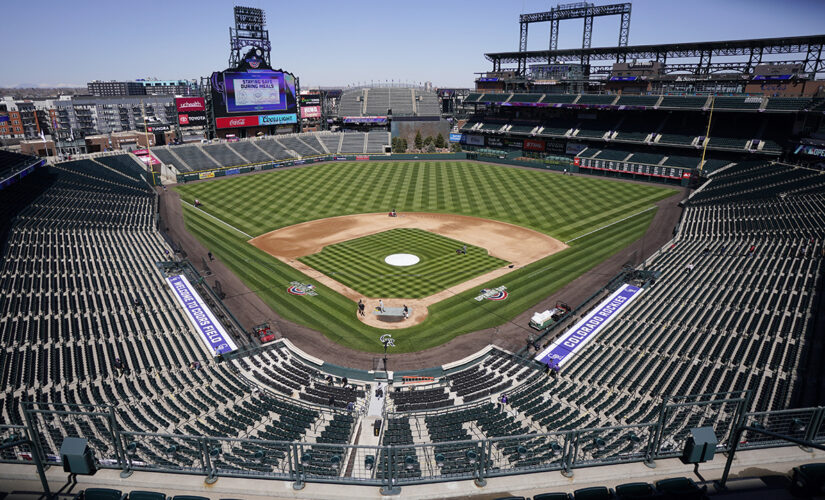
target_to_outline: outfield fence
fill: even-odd
[[[36,445],[2,450],[0,463],[34,464],[34,453],[46,464],[57,465],[62,463],[59,451],[63,438],[70,436],[87,438],[100,468],[119,469],[124,478],[136,471],[145,471],[200,475],[210,482],[220,477],[240,477],[292,481],[299,485],[305,482],[373,485],[389,491],[403,485],[471,479],[483,484],[486,478],[538,472],[557,471],[569,476],[581,468],[629,463],[644,463],[653,466],[655,461],[680,456],[691,427],[711,426],[718,438],[717,453],[730,450],[738,430],[748,426],[791,436],[810,443],[825,443],[825,407],[745,413],[745,409],[750,402],[750,392],[739,392],[668,397],[660,404],[656,421],[635,424],[496,437],[485,439],[388,446],[294,442],[214,436],[200,436],[137,432],[124,429],[115,417],[115,409],[111,406],[38,403],[23,403],[26,425],[0,425],[0,435],[5,443],[29,439]],[[738,445],[739,450],[785,446],[782,440],[746,431]]]

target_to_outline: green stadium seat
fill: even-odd
[[[579,96],[576,94],[545,94],[544,98],[539,102],[546,103],[571,103]]]
[[[668,498],[685,499],[702,499],[706,497],[704,491],[691,479],[683,477],[671,478],[656,482],[656,488]]]
[[[123,493],[119,490],[104,488],[87,488],[83,494],[83,500],[121,500],[123,497]]]
[[[618,485],[615,489],[616,496],[620,500],[635,500],[640,499],[653,498],[656,496],[656,492],[651,484],[643,482],[635,482],[633,483],[629,483]]]
[[[533,500],[568,500],[572,497],[567,493],[557,492],[555,493],[545,493],[533,496]]]
[[[607,487],[601,486],[594,487],[591,487],[575,490],[574,495],[574,500],[609,500],[613,498],[613,491]]]
[[[514,103],[514,102],[523,103],[533,103],[537,102],[541,99],[543,94],[537,93],[530,94],[513,94],[513,95],[509,102]]]
[[[825,463],[812,463],[793,468],[791,491],[794,495],[805,496],[821,495],[824,493],[823,488],[825,485]]]
[[[167,496],[163,493],[148,491],[135,490],[129,493],[128,496],[128,500],[166,500]]]

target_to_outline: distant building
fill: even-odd
[[[197,85],[193,82],[185,80],[147,80],[142,79],[134,81],[94,81],[87,84],[89,95],[106,97],[117,96],[156,95],[167,95],[188,96],[197,94]]]
[[[118,96],[141,95],[146,95],[146,91],[142,82],[126,81],[122,82],[114,81],[100,81],[96,80],[87,84],[87,88],[89,93],[94,96]]]
[[[177,121],[177,111],[173,96],[164,96],[143,95],[141,96],[65,96],[54,102],[57,129],[64,131],[75,131],[75,134],[92,135],[137,130],[138,124],[142,125],[144,119],[141,104],[145,109],[146,121],[174,125]]]
[[[32,101],[24,100],[17,101],[10,97],[4,97],[0,102],[0,116],[8,116],[8,120],[0,121],[0,138],[33,138],[38,137],[41,129],[38,124],[37,116],[35,105]]]
[[[184,96],[197,95],[197,87],[195,83],[187,80],[138,80],[144,87],[145,95],[171,95]]]

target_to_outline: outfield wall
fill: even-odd
[[[580,172],[594,175],[633,179],[686,186],[690,179],[672,180],[627,172],[592,170],[581,170],[574,162],[574,158],[560,157],[550,157],[542,159],[529,160],[511,153],[498,155],[482,151],[451,153],[409,153],[346,155],[323,155],[283,161],[270,162],[189,172],[177,175],[177,182],[181,183],[247,173],[255,171],[263,171],[291,166],[331,161],[424,161],[447,160],[471,160],[557,171],[566,171],[574,174]]]
[[[435,160],[463,160],[467,158],[467,153],[461,152],[459,153],[411,153],[387,155],[383,154],[343,155],[323,155],[291,160],[268,162],[262,163],[187,172],[177,175],[177,182],[181,183],[240,174],[256,171],[262,171],[291,166],[331,161],[376,161],[399,160],[403,161],[420,160],[424,161]]]

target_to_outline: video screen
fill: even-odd
[[[227,114],[253,113],[251,114],[278,112],[294,112],[296,108],[295,83],[294,79],[291,75],[270,70],[250,71],[244,72],[224,72],[225,105]]]

